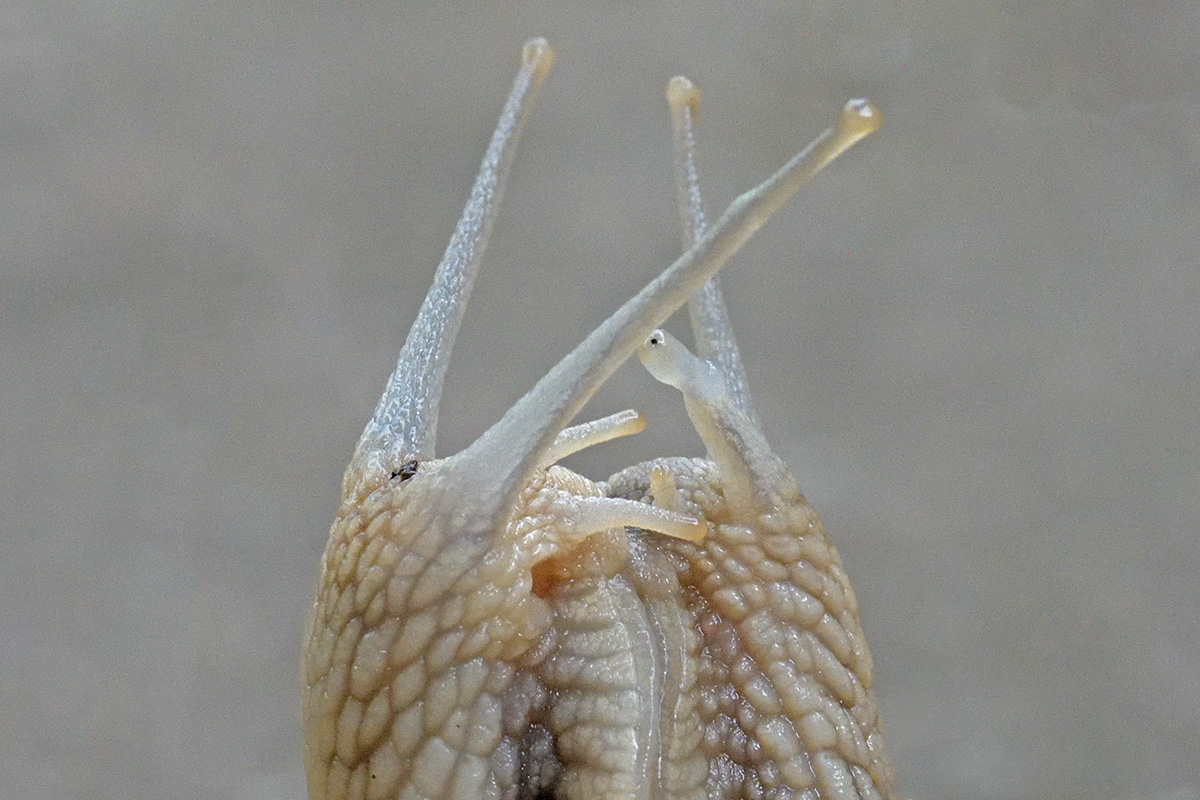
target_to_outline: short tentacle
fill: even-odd
[[[357,446],[344,489],[351,489],[360,478],[387,470],[389,463],[433,458],[439,405],[449,358],[494,221],[525,120],[537,90],[555,57],[547,41],[539,38],[528,41],[522,51],[521,66],[484,157],[468,201],[436,273],[433,284],[405,341],[395,370]]]
[[[545,453],[538,467],[547,468],[572,454],[592,446],[618,438],[643,432],[645,425],[645,417],[635,410],[630,409],[611,415],[562,430]]]
[[[673,474],[664,466],[660,464],[651,469],[649,475],[650,491],[656,505],[669,511],[679,511],[681,505],[678,487]]]
[[[626,526],[651,531],[687,541],[700,541],[707,534],[707,524],[703,521],[675,510],[621,498],[597,497],[585,497],[576,499],[576,536],[595,533],[609,528]]]
[[[867,101],[851,101],[843,110],[835,127],[827,130],[766,181],[737,198],[712,228],[685,254],[613,314],[553,368],[493,426],[457,457],[454,469],[463,481],[481,492],[471,525],[480,527],[477,532],[502,530],[515,497],[556,437],[605,380],[641,345],[651,330],[662,323],[705,282],[766,222],[767,218],[803,184],[844,151],[879,126],[879,112]]]
[[[700,93],[692,81],[683,76],[676,76],[669,81],[666,92],[672,123],[676,183],[684,250],[688,249],[702,237],[707,227],[705,207],[700,189],[696,159],[695,131]],[[715,275],[688,300],[689,317],[698,355],[714,363],[723,376],[736,405],[751,420],[755,420],[747,377],[722,294],[719,275]]]

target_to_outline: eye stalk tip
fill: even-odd
[[[680,109],[686,106],[694,117],[697,113],[701,93],[697,86],[687,77],[681,75],[671,78],[666,87],[666,95],[668,103],[674,114]]]
[[[862,138],[876,131],[882,122],[882,114],[869,99],[851,99],[842,110],[838,123],[838,131],[840,135],[855,140]]]
[[[536,37],[528,40],[523,46],[521,56],[522,69],[529,70],[541,76],[547,72],[553,63],[555,56],[553,49],[545,37]]]

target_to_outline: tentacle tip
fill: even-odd
[[[882,115],[878,108],[868,99],[852,99],[844,106],[838,121],[838,134],[839,138],[858,140],[874,132],[880,127],[882,120]]]
[[[681,75],[671,78],[666,87],[666,95],[669,106],[676,113],[684,107],[688,108],[693,116],[697,115],[701,92],[697,86],[687,77]]]
[[[680,515],[681,526],[671,535],[675,538],[694,543],[702,541],[706,538],[708,531],[708,526],[706,522],[700,519],[684,515]]]
[[[552,65],[555,57],[555,52],[545,37],[535,37],[526,41],[522,48],[521,59],[522,69],[531,71],[539,76],[543,76]]]

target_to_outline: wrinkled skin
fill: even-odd
[[[316,645],[308,663],[306,715],[325,721],[308,739],[309,774],[325,777],[314,797],[400,797],[407,782],[423,797],[709,797],[784,796],[772,788],[819,789],[829,798],[840,781],[864,797],[889,796],[890,774],[879,736],[870,662],[850,584],[815,515],[793,485],[784,486],[773,514],[738,521],[726,506],[716,465],[706,460],[675,458],[628,468],[600,486],[557,466],[529,485],[500,544],[446,541],[445,534],[413,523],[427,508],[409,501],[421,485],[387,486],[363,503],[348,507],[336,523],[323,564],[320,594],[307,634]],[[569,549],[557,537],[574,497],[610,494],[650,501],[649,473],[654,465],[666,466],[680,490],[676,503],[709,524],[706,539],[694,544],[642,531],[606,530]]]
[[[893,798],[892,780],[871,688],[871,663],[850,586],[835,550],[782,462],[772,452],[756,426],[719,293],[697,294],[692,310],[701,359],[654,327],[694,293],[781,200],[770,181],[747,195],[706,236],[688,141],[676,140],[686,244],[698,243],[658,281],[623,307],[472,447],[446,459],[431,457],[441,376],[487,233],[525,107],[551,56],[544,42],[532,42],[464,218],[449,251],[423,309],[396,372],[348,470],[306,631],[302,679],[306,766],[312,800],[340,798],[515,799],[697,798]],[[635,350],[654,376],[679,388],[708,458],[666,458],[630,467],[600,484],[553,464],[569,452],[641,429],[641,419],[631,412],[572,429],[564,426],[600,383]],[[671,98],[677,133],[689,127],[695,92]]]

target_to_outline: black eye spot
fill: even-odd
[[[401,482],[406,481],[416,475],[418,470],[419,462],[414,460],[402,464],[399,469],[392,472],[391,479],[399,478]]]

